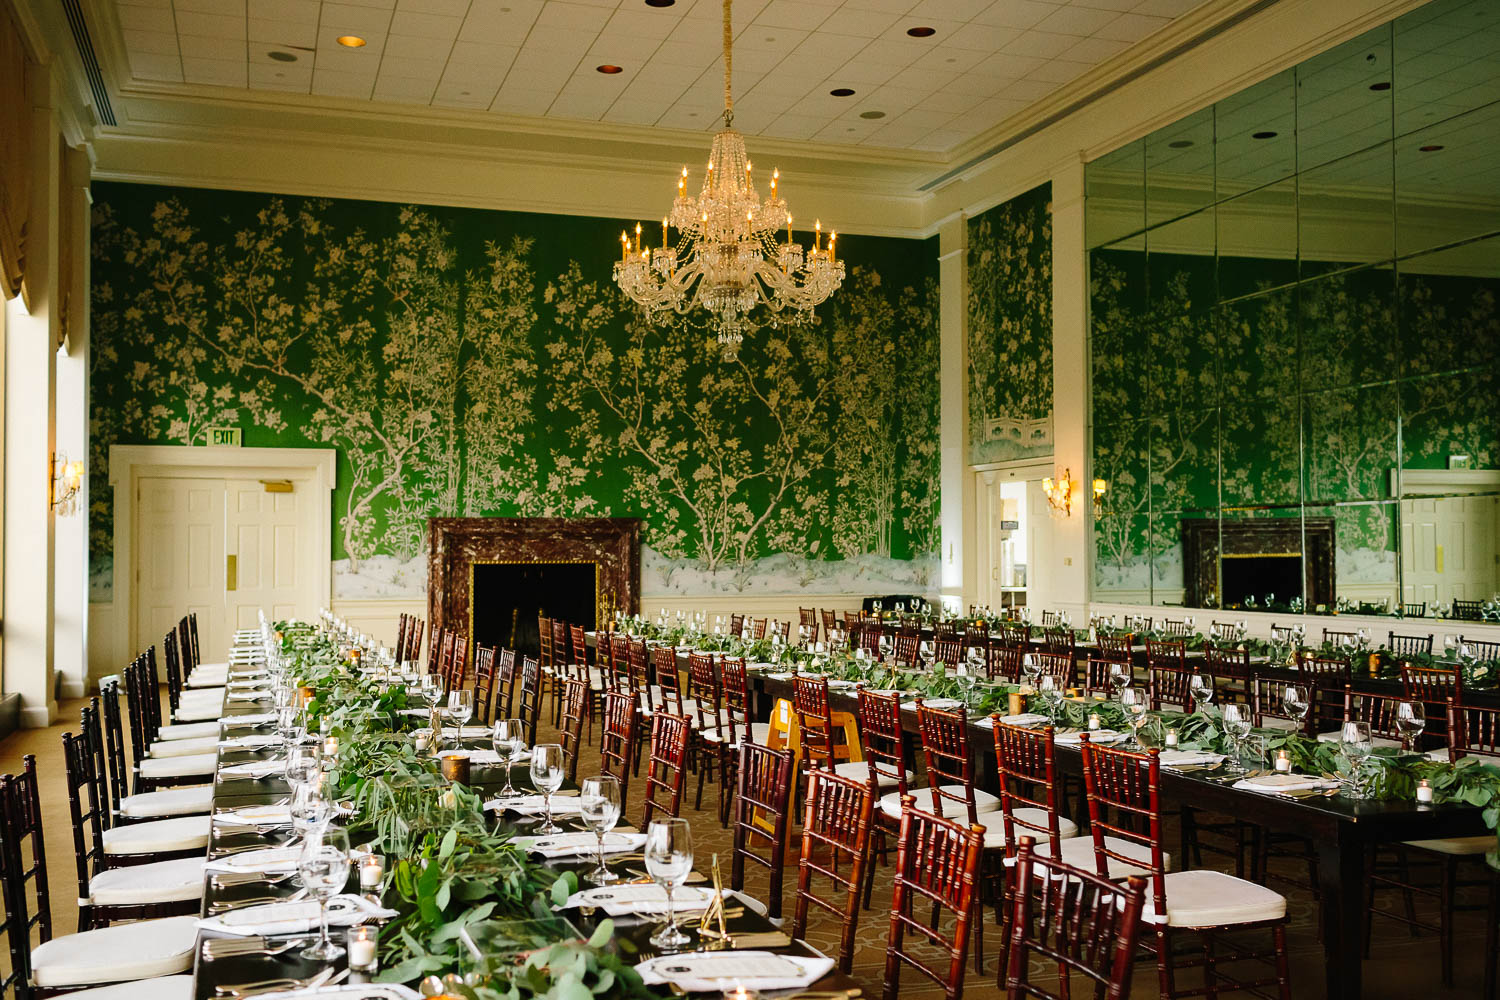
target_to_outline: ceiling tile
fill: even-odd
[[[811,30],[820,26],[829,16],[831,12],[828,7],[799,0],[771,0],[755,20],[755,24],[762,27],[782,27],[806,30]]]
[[[1139,5],[1131,8],[1135,13],[1169,17],[1176,17],[1198,6],[1204,0],[1144,0]]]
[[[653,125],[662,117],[663,105],[655,102],[629,102],[621,100],[610,106],[603,116],[603,120],[620,124],[645,125]]]
[[[894,27],[899,21],[897,13],[860,10],[847,5],[833,11],[830,15],[820,26],[820,30],[834,33],[872,38],[881,36]]]
[[[1133,42],[1138,41],[1169,23],[1168,18],[1147,16],[1137,13],[1124,13],[1095,33],[1097,37]]]
[[[1022,78],[1037,68],[1045,64],[1048,60],[1014,53],[996,53],[977,66],[974,71],[984,75],[1013,78]]]
[[[462,17],[467,13],[472,5],[472,0],[397,0],[397,10]]]
[[[845,6],[852,9],[883,12],[898,15],[904,14],[914,6],[915,0],[848,0]]]
[[[1128,42],[1097,37],[1084,38],[1061,54],[1063,58],[1083,62],[1101,63],[1129,47]]]
[[[176,33],[176,26],[171,9],[163,9],[133,6],[122,6],[117,9],[123,30],[134,30]]]
[[[523,49],[556,53],[572,53],[580,57],[592,44],[595,34],[591,32],[538,24],[531,29],[523,44]]]
[[[941,91],[925,98],[916,105],[917,110],[926,110],[956,114],[970,110],[980,103],[981,97]]]
[[[420,37],[455,39],[462,22],[462,18],[406,11],[397,9],[391,20],[389,29],[392,34],[401,34]]]
[[[174,7],[177,13],[192,12],[214,14],[225,16],[246,17],[246,0],[174,0]]]
[[[653,62],[682,67],[689,67],[695,70],[700,70],[716,60],[716,50],[708,49],[698,45],[682,42],[667,41],[658,46],[652,57]],[[736,50],[736,63],[740,64],[747,53]]]
[[[598,32],[610,18],[610,11],[599,7],[588,6],[580,3],[550,2],[544,5],[536,22],[538,26],[576,30],[589,30]]]
[[[944,87],[946,91],[983,97],[989,97],[1001,93],[1007,87],[1017,82],[1016,78],[992,76],[970,72],[962,74],[955,80]]]
[[[519,47],[459,41],[455,43],[449,58],[449,69],[459,65],[473,64],[484,66],[503,63],[507,68],[519,53]]]
[[[913,144],[914,148],[939,152],[944,152],[950,149],[969,138],[969,134],[963,131],[939,129],[930,133],[922,139],[917,141]]]
[[[376,83],[374,90],[374,98],[378,100],[388,100],[406,103],[430,104],[437,85],[433,79],[418,79],[388,75],[382,72]]]
[[[989,9],[976,16],[974,20],[980,23],[1006,27],[1031,28],[1060,9],[1059,3],[1048,3],[1037,0],[996,0]]]
[[[507,59],[487,65],[449,63],[440,80],[440,89],[453,88],[477,90],[486,90],[485,103],[487,104],[504,81],[509,70],[511,61]]]
[[[829,124],[814,134],[813,139],[821,141],[839,143],[857,143],[873,134],[881,124],[879,121],[849,121],[841,120]]]
[[[171,0],[117,0],[117,3],[124,5],[135,5],[165,9],[171,10]]]
[[[868,38],[835,34],[820,30],[814,32],[791,52],[789,58],[806,61],[810,64],[821,66],[825,74],[837,75],[835,71],[845,63],[862,52],[870,42]]]
[[[876,39],[863,52],[861,58],[873,61],[905,66],[909,65],[925,52],[925,47],[914,43],[918,40],[907,38],[901,41],[889,39]]]
[[[294,76],[283,71],[274,70],[270,67],[253,66],[249,68],[249,88],[259,90],[278,91],[307,94],[311,92],[311,69],[303,76]],[[275,75],[280,72],[280,76]]]
[[[612,97],[565,92],[559,95],[548,110],[548,115],[583,120],[599,120],[607,111],[613,102]]]
[[[147,80],[181,82],[182,78],[181,62],[176,54],[131,53],[130,58],[130,67],[132,75],[138,78]]]
[[[840,68],[839,73],[841,79],[847,82],[849,86],[882,84],[904,69],[904,65],[879,62],[862,58],[851,62]]]
[[[406,35],[393,30],[387,38],[385,50],[387,58],[394,56],[405,59],[422,59],[436,61],[439,69],[447,59],[455,43],[452,39]]]
[[[317,65],[314,70],[312,88],[312,93],[327,96],[369,99],[372,95],[374,84],[374,73],[349,73],[329,70]]]
[[[367,37],[371,34],[384,34],[388,29],[392,15],[390,11],[359,6],[351,3],[324,3],[319,21],[320,33],[331,30],[333,34],[355,34]]]
[[[319,18],[320,0],[248,0],[247,17],[274,20],[309,20],[315,23]]]
[[[662,41],[674,34],[673,30],[676,25],[694,23],[686,21],[677,22],[663,15],[661,11],[650,8],[637,9],[623,9],[615,11],[605,26],[606,32],[634,38]]]
[[[247,55],[247,42],[242,38],[220,38],[204,37],[182,34],[179,38],[180,54],[185,58],[245,62]],[[187,68],[185,63],[184,67],[185,73]]]
[[[175,15],[177,33],[205,37],[219,37],[245,39],[246,19],[242,14],[238,16],[179,11]]]
[[[815,117],[788,115],[781,115],[764,130],[764,134],[791,139],[805,139],[810,138],[826,125],[826,119]]]
[[[1066,6],[1055,11],[1036,24],[1036,30],[1084,36],[1090,35],[1116,18],[1116,12],[1078,6]]]
[[[243,59],[237,60],[200,59],[184,56],[182,60],[183,78],[185,83],[225,86],[245,87],[247,83],[247,66]]]
[[[951,38],[945,40],[945,47],[986,52],[998,51],[1018,38],[1024,33],[1024,29],[981,24],[970,22]]]
[[[532,90],[506,87],[502,87],[491,106],[492,111],[516,114],[537,115],[545,114],[556,97],[556,90]]]
[[[1025,32],[1002,48],[1002,52],[1044,59],[1050,59],[1069,49],[1078,42],[1079,37],[1074,35],[1036,31]]]
[[[297,21],[275,20],[253,18],[248,20],[248,35],[251,42],[306,47],[315,47],[317,42],[316,24]]]
[[[124,35],[128,51],[132,54],[168,55],[176,57],[179,51],[176,33],[136,31],[125,31]]]
[[[445,83],[440,83],[431,103],[438,106],[486,110],[490,107],[499,88],[480,90]]]
[[[443,61],[404,58],[392,55],[388,51],[381,61],[379,69],[379,77],[396,76],[414,79],[427,80],[435,84],[442,74],[444,67]]]
[[[391,11],[395,8],[396,0],[340,0],[343,2],[352,5],[384,10]]]
[[[1053,60],[1027,74],[1027,79],[1048,81],[1060,84],[1068,82],[1092,68],[1092,64],[1067,61],[1063,60]]]

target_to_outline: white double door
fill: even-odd
[[[270,490],[261,480],[155,476],[139,478],[136,502],[136,572],[134,594],[138,649],[157,642],[187,612],[196,612],[204,659],[220,660],[234,630],[256,626],[261,609],[271,618],[310,617],[317,610],[318,596],[310,568],[316,516],[327,517],[326,509],[312,510],[316,492],[296,483],[290,492]]]
[[[1500,507],[1493,496],[1405,499],[1401,505],[1403,598],[1405,602],[1435,604],[1455,600],[1484,600],[1497,591],[1497,511]]]

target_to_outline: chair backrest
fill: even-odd
[[[782,913],[783,877],[793,779],[792,774],[793,754],[788,750],[774,749],[750,743],[742,743],[738,750],[737,785],[733,816],[733,847],[731,887],[737,891],[744,888],[746,863],[750,862],[767,870],[769,874],[767,912],[772,919],[779,919]]]
[[[404,659],[408,631],[410,627],[411,617],[409,613],[403,612],[398,615],[398,628],[394,648],[394,655],[398,662]]]
[[[715,671],[712,654],[693,651],[689,655],[688,697],[694,705],[697,719],[697,732],[705,734],[717,731],[728,722],[722,711],[719,680]]]
[[[1426,602],[1411,603],[1412,602],[1404,602],[1401,604],[1403,617],[1425,617],[1427,607]]]
[[[441,644],[438,664],[436,672],[443,676],[445,688],[452,689],[451,681],[455,656],[457,634],[456,630],[445,630]]]
[[[1096,692],[1112,693],[1109,671],[1111,666],[1118,662],[1096,657],[1089,657],[1086,662],[1084,684],[1085,694],[1091,696]]]
[[[887,694],[870,691],[861,687],[858,691],[859,728],[872,796],[879,797],[881,788],[894,785],[901,796],[907,794],[907,773],[905,763],[907,752],[907,736],[902,728],[900,694]]]
[[[821,609],[821,615],[823,634],[826,637],[838,628],[836,611],[832,609]]]
[[[965,650],[962,640],[952,637],[945,637],[933,639],[933,656],[935,661],[950,668],[954,668],[962,661]]]
[[[92,727],[88,732],[92,744],[95,763],[95,769],[105,796],[105,803],[110,815],[114,815],[126,793],[126,769],[119,706],[118,681],[111,680],[101,686],[101,695],[89,703],[95,710],[92,720]]]
[[[1361,721],[1369,723],[1372,736],[1405,742],[1405,738],[1397,726],[1397,708],[1404,699],[1400,696],[1379,694],[1355,690],[1350,686],[1346,686],[1344,692],[1344,721]]]
[[[1024,649],[1011,645],[997,642],[990,644],[986,650],[986,672],[989,680],[1001,679],[1009,683],[1019,683],[1023,673],[1022,668],[1024,656],[1028,654]]]
[[[1152,710],[1161,710],[1163,703],[1182,708],[1181,710],[1190,713],[1194,711],[1194,701],[1190,692],[1190,683],[1193,673],[1183,667],[1153,662],[1148,665],[1148,696]]]
[[[414,618],[411,628],[408,634],[407,645],[402,658],[406,660],[419,660],[425,623],[424,619]]]
[[[1070,628],[1054,627],[1045,629],[1043,636],[1043,647],[1046,652],[1065,654],[1071,657],[1075,655],[1075,644],[1073,632]]]
[[[920,638],[916,633],[901,633],[894,636],[893,652],[894,658],[897,663],[912,667],[918,665]]]
[[[687,762],[686,757],[689,720],[685,717],[659,711],[652,716],[650,745],[646,774],[646,789],[641,829],[645,829],[659,811],[673,817],[679,817]]]
[[[828,696],[828,684],[826,676],[796,674],[793,678],[793,706],[798,716],[803,766],[807,769],[818,767],[833,768],[835,755],[834,730]]]
[[[4,827],[3,839],[5,852],[11,855],[15,880],[7,888],[15,892],[14,897],[6,895],[5,906],[19,922],[12,925],[24,944],[29,939],[32,928],[37,928],[40,943],[51,939],[53,930],[50,907],[50,885],[46,859],[38,774],[35,755],[23,755],[21,772],[0,778],[5,787],[0,793],[0,814]],[[35,913],[29,915],[28,896],[37,900]],[[86,743],[79,750],[87,757]],[[32,886],[28,894],[27,882]]]
[[[1124,886],[1056,859],[1034,848],[1032,838],[1022,838],[1016,865],[1015,884],[1029,890],[1014,893],[1007,968],[1003,970],[1007,1000],[1030,997],[1064,1000],[1071,995],[1071,977],[1076,973],[1094,981],[1096,999],[1121,1000],[1128,996],[1146,881],[1138,876],[1129,877]],[[1054,968],[1061,992],[1055,994],[1029,980],[1033,961]]]
[[[179,622],[176,630],[178,635],[179,653],[184,681],[190,676],[200,663],[188,616],[184,616]]]
[[[1145,643],[1146,649],[1146,657],[1148,666],[1166,666],[1185,670],[1186,664],[1185,645],[1184,641],[1159,641],[1147,638]]]
[[[631,682],[630,654],[631,644],[630,637],[613,632],[610,637],[610,648],[609,679],[606,683],[611,689],[623,691],[633,695],[635,691],[634,686]]]
[[[1456,761],[1468,755],[1500,761],[1500,707],[1463,705],[1451,700],[1446,705],[1448,724],[1450,761]]]
[[[428,652],[427,673],[441,673],[441,656],[444,643],[444,628],[435,625],[432,629],[428,646]]]
[[[725,737],[730,741],[753,742],[753,705],[750,699],[746,663],[743,657],[724,656],[719,660],[719,678],[722,707],[728,731]]]
[[[961,708],[953,711],[935,709],[925,706],[919,696],[916,703],[920,737],[925,759],[932,812],[942,815],[948,814],[947,802],[953,802],[963,809],[969,823],[977,823],[977,809],[974,792],[973,765],[967,736],[968,724],[965,710]]]
[[[496,676],[495,647],[477,646],[475,652],[474,705],[475,718],[481,724],[488,724],[491,720],[491,707]]]
[[[1430,706],[1436,706],[1434,714],[1441,713],[1448,699],[1463,702],[1461,672],[1455,668],[1425,668],[1402,662],[1401,667],[1402,684],[1406,697],[1411,700],[1419,700]]]
[[[1031,625],[1008,623],[999,625],[998,631],[1000,641],[1006,645],[1029,650],[1031,637]]]
[[[1159,751],[1153,748],[1144,753],[1099,746],[1090,743],[1086,732],[1081,738],[1082,762],[1098,874],[1107,878],[1109,860],[1113,859],[1133,869],[1150,869],[1153,913],[1166,915],[1165,872],[1161,835]],[[1149,864],[1137,853],[1128,855],[1120,844],[1110,844],[1110,836],[1129,844],[1141,845],[1149,850]]]
[[[543,614],[538,614],[539,662],[542,667],[551,667],[555,665],[553,643],[552,619]]]
[[[1217,678],[1243,680],[1250,676],[1249,650],[1236,648],[1227,644],[1207,643],[1204,648],[1204,670]]]
[[[62,739],[67,792],[73,833],[79,901],[90,899],[89,885],[91,878],[106,867],[103,848],[104,831],[111,823],[102,785],[95,770],[89,730],[94,724],[92,707],[82,709],[81,730],[77,736],[66,732]],[[82,923],[88,924],[87,915],[83,912]],[[86,903],[80,902],[81,910],[86,910]]]
[[[587,631],[583,625],[572,624],[568,626],[571,648],[571,662],[586,668],[589,663],[589,659],[587,643]]]
[[[768,634],[775,635],[779,635],[784,642],[790,642],[790,622],[773,619],[768,622]]]
[[[644,639],[629,638],[626,647],[626,661],[628,666],[629,688],[640,699],[643,712],[650,712],[654,707],[651,695],[649,678],[650,664],[648,649]]]
[[[817,608],[801,608],[799,605],[799,624],[803,626],[809,626],[815,629],[818,625]]]
[[[1429,634],[1425,636],[1415,635],[1399,635],[1393,632],[1388,632],[1388,639],[1387,648],[1398,657],[1419,654],[1431,655],[1434,635]]]
[[[531,657],[523,657],[518,710],[518,716],[527,734],[528,742],[535,744],[540,702],[540,684],[541,676],[539,660]]]
[[[654,704],[659,704],[664,711],[676,715],[684,715],[679,672],[677,664],[677,648],[670,646],[658,646],[651,649],[650,654],[652,673],[656,687],[659,692],[659,700]]]
[[[554,667],[573,666],[577,662],[572,655],[568,624],[561,619],[553,618],[551,622],[551,643]]]
[[[173,712],[179,707],[183,680],[178,644],[178,634],[173,628],[163,635],[162,645],[168,688],[169,704]]]
[[[1450,617],[1454,619],[1480,621],[1483,617],[1483,600],[1460,600],[1454,599],[1450,612]]]
[[[1163,634],[1176,638],[1186,638],[1192,636],[1195,630],[1192,624],[1185,620],[1164,619],[1161,628]]]
[[[858,919],[861,887],[869,860],[869,846],[875,793],[868,784],[821,769],[810,774],[808,780],[792,933],[797,940],[805,937],[809,906],[815,906],[838,917],[842,925],[837,968],[846,975],[851,971]],[[831,883],[832,893],[819,894],[820,883]],[[779,880],[773,880],[773,891],[779,898]]]
[[[564,753],[568,782],[576,783],[584,720],[587,714],[589,688],[587,679],[576,677],[567,677],[563,683],[562,708],[560,722],[560,742]]]
[[[1133,663],[1133,653],[1134,635],[1130,633],[1112,635],[1108,635],[1101,632],[1097,636],[1097,641],[1100,652],[1100,658],[1113,662],[1129,664]]]
[[[978,915],[975,896],[983,849],[983,827],[963,825],[916,809],[912,795],[903,798],[885,973],[885,997],[892,998],[898,994],[901,967],[912,967],[942,987],[948,1000],[962,996],[971,922]],[[946,967],[930,965],[922,956],[931,955],[934,948],[947,957]],[[910,949],[905,940],[909,933],[920,940],[920,950]],[[951,929],[944,933],[944,914],[952,913]],[[922,903],[931,903],[931,924],[927,907]]]
[[[1285,689],[1294,685],[1301,685],[1309,698],[1309,712],[1299,724],[1303,736],[1312,737],[1316,734],[1317,717],[1312,710],[1315,689],[1300,675],[1283,671],[1269,672],[1258,671],[1251,676],[1250,697],[1254,727],[1264,727],[1266,719],[1275,719],[1297,722],[1285,708]]]
[[[1500,641],[1489,641],[1473,639],[1460,635],[1459,640],[1461,646],[1468,647],[1468,653],[1478,661],[1485,662],[1500,660]]]
[[[1041,836],[1052,856],[1059,856],[1061,837],[1057,806],[1054,731],[1049,725],[1038,731],[1003,724],[998,713],[991,717],[1007,855],[1013,854],[1020,836]]]
[[[514,714],[517,675],[514,649],[502,648],[497,651],[495,672],[498,692],[495,703],[495,718],[513,718]]]
[[[736,614],[731,614],[730,623],[730,632],[735,636],[739,636],[743,633],[745,616],[738,613]]]
[[[932,631],[935,639],[957,639],[960,635],[960,631],[958,623],[953,621],[936,621],[932,623]]]
[[[143,729],[142,715],[145,711],[143,704],[153,692],[144,690],[146,673],[142,665],[134,664],[125,671],[127,686],[127,708],[129,719],[131,746],[131,766],[135,777],[129,790],[138,792],[142,790],[142,779],[139,772],[140,764],[145,755],[147,745]]]
[[[447,683],[446,688],[451,691],[462,688],[467,676],[470,638],[466,633],[459,633],[454,636],[453,648],[448,667]]]
[[[1023,655],[1029,655],[1040,668],[1040,675],[1050,675],[1057,679],[1059,683],[1066,687],[1072,686],[1074,681],[1075,661],[1071,653],[1066,654],[1049,652],[1034,652]]]
[[[629,780],[634,764],[634,754],[639,726],[639,713],[637,701],[630,693],[621,691],[606,691],[603,697],[601,732],[601,770],[617,778],[621,792],[621,812],[625,811]]]
[[[190,612],[186,617],[192,661],[195,666],[202,662],[199,632],[196,612]]]

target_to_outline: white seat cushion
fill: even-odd
[[[168,724],[161,727],[158,732],[158,740],[165,741],[174,741],[212,737],[218,737],[220,730],[220,725],[217,721],[176,724]]]
[[[194,670],[186,680],[186,687],[190,689],[221,688],[225,686],[228,680],[228,671],[227,667],[221,670],[212,670],[201,667]]]
[[[1404,842],[1406,846],[1443,854],[1467,856],[1472,855],[1481,855],[1496,849],[1496,837],[1492,835],[1481,835],[1469,837],[1444,838]]]
[[[751,738],[755,744],[763,746],[769,745],[770,729],[770,723],[751,722]],[[701,734],[704,740],[716,743],[723,742],[725,736],[721,731],[710,730]],[[743,731],[742,726],[737,726],[731,738],[730,748],[738,748]]]
[[[70,992],[66,995],[72,1000],[191,1000],[194,995],[192,975],[176,975],[115,984],[96,988]]]
[[[57,937],[36,947],[31,954],[34,985],[45,988],[145,979],[181,973],[191,969],[197,934],[195,915],[181,916],[119,924],[100,929]]]
[[[984,847],[988,849],[1000,849],[1006,847],[1004,816],[1002,811],[979,813],[976,822],[985,828]],[[1046,810],[1029,807],[1019,807],[1012,810],[1015,816],[1038,826],[1045,826],[1047,822]],[[1079,831],[1075,823],[1065,817],[1058,817],[1060,837],[1065,840],[1076,839]],[[1047,835],[1027,827],[1016,827],[1017,836],[1030,836],[1040,842],[1050,839]],[[951,818],[967,825],[967,817],[960,814]]]
[[[149,756],[159,759],[197,755],[216,752],[218,743],[217,735],[189,739],[159,740],[151,744]]]
[[[201,899],[204,880],[202,859],[186,858],[106,870],[90,880],[90,902],[96,905],[135,905]]]
[[[146,758],[141,761],[139,770],[143,777],[155,779],[212,775],[215,771],[217,755],[213,753],[157,758]]]
[[[223,704],[221,699],[216,701],[199,705],[184,702],[173,712],[173,720],[178,723],[186,723],[207,721],[212,720],[216,722],[223,713]]]
[[[227,661],[222,662],[204,663],[200,663],[194,668],[194,672],[201,671],[208,671],[227,672],[229,665]]]
[[[1113,857],[1106,857],[1107,867],[1106,877],[1112,880],[1120,880],[1132,875],[1149,876],[1151,872],[1151,853],[1148,846],[1113,836],[1105,835],[1105,845],[1109,850],[1140,860],[1140,865],[1131,864]],[[1062,861],[1075,867],[1093,872],[1098,870],[1093,836],[1083,836],[1061,841],[1059,846]],[[1165,870],[1171,870],[1171,856],[1163,852],[1163,865]]]
[[[213,686],[194,689],[184,689],[180,694],[179,703],[183,705],[192,704],[205,704],[222,700],[226,692],[224,685]]]
[[[204,815],[179,817],[141,823],[117,826],[103,832],[102,844],[106,854],[135,854],[184,851],[206,847],[210,839],[211,817]]]
[[[847,761],[835,765],[834,770],[839,776],[867,783],[870,778],[870,767],[868,762],[862,761]],[[898,783],[894,776],[882,771],[879,775],[878,783],[880,788],[885,789],[898,788]],[[909,786],[915,779],[915,772],[907,771],[905,776]]]
[[[974,789],[974,795],[977,814],[984,814],[996,811],[1000,808],[998,796],[981,789]],[[879,808],[893,818],[900,819],[901,807],[899,791],[882,796],[879,802]],[[944,818],[952,819],[967,815],[965,805],[959,800],[944,798],[943,803]],[[916,797],[916,807],[921,810],[930,812],[932,808],[932,795],[929,788],[909,789],[908,793]],[[953,785],[942,786],[942,790],[953,795],[964,795],[963,786]]]
[[[119,813],[125,817],[140,818],[182,816],[209,812],[213,805],[215,790],[213,784],[205,784],[173,788],[127,796],[120,801]]]
[[[1166,874],[1164,879],[1167,905],[1166,924],[1178,927],[1214,927],[1280,919],[1286,915],[1286,899],[1279,894],[1261,885],[1213,870],[1192,870]],[[1144,920],[1154,923],[1163,922],[1148,899]]]

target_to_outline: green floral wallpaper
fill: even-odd
[[[1051,455],[1053,450],[1052,270],[1050,184],[1045,184],[968,220],[968,337],[970,465]]]
[[[836,591],[923,587],[936,564],[937,363],[935,242],[853,237],[839,241],[851,273],[813,326],[760,330],[727,362],[711,334],[684,325],[654,326],[627,307],[608,277],[620,221],[97,183],[93,233],[91,473],[103,483],[111,443],[204,444],[210,426],[240,426],[247,446],[333,446],[340,456],[333,506],[335,592],[342,597],[415,595],[424,592],[424,522],[433,515],[640,516],[645,522],[647,592]],[[109,601],[112,526],[108,493],[100,490],[91,509],[92,598]]]

